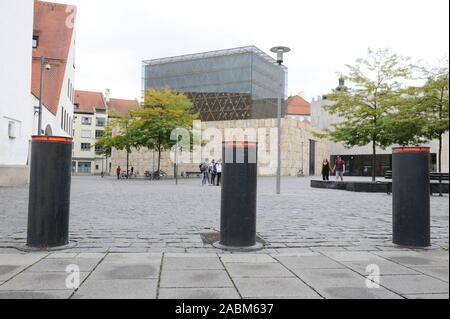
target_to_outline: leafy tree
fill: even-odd
[[[151,149],[157,149],[158,153],[158,171],[160,171],[161,165],[161,155],[162,151],[169,149],[177,143],[171,139],[171,132],[178,127],[186,129],[191,132],[192,130],[193,121],[197,119],[198,115],[192,113],[192,103],[184,94],[175,92],[167,88],[163,90],[148,89],[145,93],[143,108],[131,111],[130,115],[133,120],[131,127],[136,148],[143,147]]]
[[[106,152],[110,152],[114,148],[118,150],[125,150],[127,153],[127,175],[129,171],[129,156],[131,153],[133,148],[137,146],[136,135],[137,132],[131,129],[132,125],[133,119],[130,112],[128,114],[123,116],[118,114],[111,113],[107,129],[106,130],[105,135],[97,140],[97,145],[101,146]]]
[[[418,105],[425,119],[424,123],[422,125],[422,132],[425,137],[431,140],[435,139],[439,140],[439,165],[438,170],[442,173],[442,152],[443,136],[449,129],[449,66],[448,58],[443,61],[442,66],[426,72],[427,76],[427,80],[425,84],[421,89],[421,94]]]
[[[333,125],[333,129],[326,132],[331,139],[336,142],[343,142],[346,147],[372,145],[372,178],[375,182],[376,174],[376,154],[377,147],[385,148],[392,144],[392,135],[388,134],[389,124],[387,120],[397,109],[410,102],[410,97],[406,96],[406,88],[405,83],[411,78],[413,66],[409,64],[409,58],[402,57],[395,54],[391,54],[388,49],[373,51],[369,49],[367,59],[357,59],[354,65],[346,65],[349,73],[343,75],[342,79],[350,83],[350,87],[341,86],[326,97],[334,103],[324,107],[331,113],[338,115],[343,121]]]

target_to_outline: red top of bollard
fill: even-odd
[[[430,147],[396,147],[394,148],[393,149],[393,153],[411,152],[428,152],[430,151]]]
[[[251,142],[245,141],[247,142],[241,141],[234,141],[230,142],[224,142],[224,145],[227,147],[248,147],[255,147],[257,146],[257,142]]]
[[[32,139],[32,141],[46,142],[57,143],[70,143],[74,140],[72,138],[55,136],[33,136]]]

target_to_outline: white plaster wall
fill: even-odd
[[[0,42],[6,45],[0,52],[0,95],[0,166],[25,166],[27,162],[30,138],[32,133],[33,121],[33,110],[30,98],[31,84],[32,42],[34,0],[0,0]],[[8,135],[8,121],[15,122],[17,138],[11,140]]]

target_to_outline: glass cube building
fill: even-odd
[[[143,91],[151,88],[156,89],[170,88],[175,91],[184,93],[192,100],[195,113],[199,113],[202,121],[216,121],[248,119],[277,118],[277,102],[281,87],[284,91],[283,101],[287,95],[287,67],[279,66],[275,60],[253,45],[240,48],[208,52],[190,55],[143,61]]]

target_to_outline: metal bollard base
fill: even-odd
[[[226,246],[219,243],[221,242],[217,242],[213,244],[213,247],[223,250],[233,252],[252,252],[256,251],[261,250],[264,248],[264,244],[260,243],[256,243],[256,245],[248,247],[238,247]]]
[[[70,249],[76,248],[79,244],[76,242],[70,242],[67,244],[62,246],[48,247],[34,247],[26,245],[22,246],[18,246],[14,247],[16,249],[23,252],[30,252],[28,253],[37,252],[55,252],[67,250],[70,251]]]

